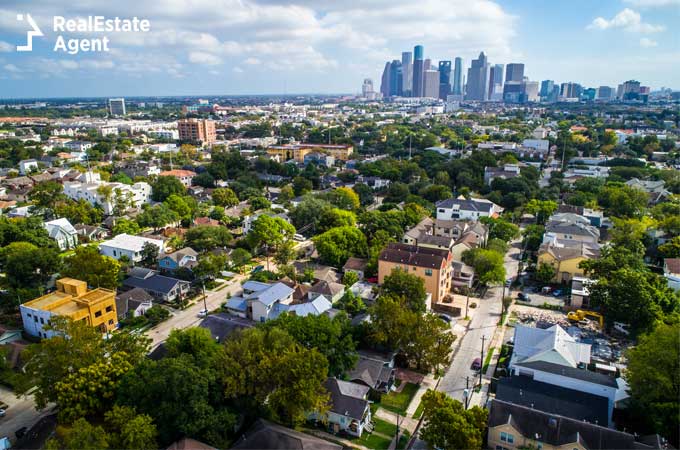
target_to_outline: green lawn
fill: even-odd
[[[421,401],[418,406],[412,418],[419,419],[422,414],[424,409],[424,405],[422,401]]]
[[[388,436],[395,436],[397,428],[396,425],[375,417],[373,416],[372,421],[374,425],[374,431],[381,434]]]
[[[363,433],[361,438],[354,440],[353,442],[359,445],[361,445],[367,448],[377,450],[387,450],[392,440],[378,435],[373,434]]]
[[[487,370],[494,352],[495,348],[496,347],[490,347],[490,348],[485,358],[484,364],[482,370],[482,374],[485,374]]]
[[[401,392],[391,392],[388,394],[383,394],[380,402],[380,406],[387,410],[403,415],[406,415],[406,411],[412,399],[419,387],[418,385],[411,383],[407,383],[403,388]]]

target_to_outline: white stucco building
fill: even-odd
[[[117,200],[128,199],[132,207],[141,207],[142,204],[149,202],[152,190],[151,186],[145,182],[138,182],[132,185],[120,183],[113,183],[102,181],[98,173],[89,171],[81,175],[78,181],[64,183],[64,194],[74,200],[84,199],[93,205],[100,205],[105,214],[109,215],[113,213]]]

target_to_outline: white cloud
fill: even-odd
[[[0,53],[4,52],[7,53],[12,52],[15,50],[15,46],[4,41],[0,41]]]
[[[610,20],[608,20],[602,17],[596,17],[588,27],[588,29],[596,29],[603,30],[621,28],[628,32],[647,33],[653,33],[662,31],[666,28],[661,25],[655,25],[648,23],[642,21],[641,15],[637,12],[629,8],[625,8],[617,14]]]
[[[240,74],[244,72],[245,71],[241,68],[237,66],[236,66],[231,70],[235,73]]]
[[[659,43],[651,39],[644,37],[640,39],[640,46],[644,48],[648,48],[657,47]]]
[[[207,65],[218,65],[222,63],[221,58],[212,54],[204,52],[197,51],[189,53],[189,61],[193,63]]]
[[[7,64],[3,66],[3,69],[9,72],[15,73],[19,73],[22,71],[16,65],[12,64]]]
[[[251,57],[252,58],[247,58],[244,62],[244,64],[251,65],[258,65],[262,63],[262,62],[260,59]]]
[[[680,0],[624,0],[625,2],[633,5],[637,7],[646,8],[658,7],[675,6],[680,6]]]

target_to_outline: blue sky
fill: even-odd
[[[385,60],[399,58],[401,52],[423,43],[426,56],[434,61],[463,56],[465,67],[483,49],[492,63],[525,62],[525,74],[534,80],[576,81],[588,86],[611,85],[633,78],[654,88],[680,86],[680,0],[418,0],[297,0],[293,2],[270,0],[71,0],[62,3],[51,0],[3,0],[0,4],[0,98],[33,97],[301,93],[358,93],[363,78],[373,78],[377,86]],[[150,33],[64,33],[65,38],[100,38],[106,35],[110,40],[110,52],[69,55],[52,50],[58,34],[51,29],[54,14],[72,18],[94,15],[147,18],[151,23]],[[34,52],[17,53],[14,46],[26,43],[27,22],[17,21],[17,14],[31,14],[45,35],[34,39]]]

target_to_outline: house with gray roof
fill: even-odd
[[[437,219],[450,220],[462,219],[465,220],[477,220],[481,217],[497,217],[503,210],[503,208],[488,200],[484,199],[468,199],[461,196],[457,198],[451,198],[440,201],[436,203],[437,215]]]
[[[128,274],[129,276],[123,282],[123,286],[127,288],[141,288],[158,300],[166,302],[171,302],[183,297],[188,294],[191,284],[187,281],[158,274],[156,271],[139,267],[134,267]]]
[[[296,450],[342,450],[343,446],[322,439],[315,436],[291,429],[259,418],[233,445],[230,449],[240,449],[277,450],[283,449]],[[191,447],[191,449],[203,450],[203,447]]]
[[[339,380],[335,378],[328,378],[324,384],[324,386],[330,395],[330,407],[327,413],[323,415],[316,413],[311,413],[309,419],[325,422],[332,433],[345,432],[353,436],[361,437],[364,430],[372,430],[370,405],[368,399],[369,388],[360,384]]]
[[[78,244],[78,233],[71,223],[65,218],[60,218],[51,221],[45,222],[44,226],[50,237],[55,240],[60,250],[64,251],[68,249],[75,248]]]

